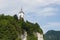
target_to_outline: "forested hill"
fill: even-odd
[[[47,40],[60,40],[60,31],[57,31],[52,30],[48,31],[44,36],[44,39]]]
[[[34,36],[33,32],[38,32],[42,34],[43,34],[43,32],[39,25],[37,24],[39,23],[32,23],[28,21],[25,22],[24,19],[18,19],[17,15],[11,16],[2,14],[1,16],[0,14],[0,40],[20,40],[22,39],[18,39],[18,35],[20,35],[24,34],[24,31],[26,31],[29,38],[26,39],[29,40],[36,40],[38,39]]]

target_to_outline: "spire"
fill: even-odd
[[[22,12],[22,7],[21,10]]]
[[[23,13],[24,15],[23,9],[22,11],[22,7],[19,13]]]

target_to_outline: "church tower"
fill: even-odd
[[[19,13],[19,19],[24,18],[24,13],[22,9],[22,7]]]

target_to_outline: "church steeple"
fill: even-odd
[[[19,17],[21,18],[24,18],[24,13],[22,9],[22,7],[19,13]]]
[[[19,13],[23,13],[24,15],[23,9],[22,11],[22,7]]]

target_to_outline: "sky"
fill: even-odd
[[[10,15],[14,16],[12,15],[17,14],[18,15],[21,8],[23,9],[24,13],[24,19],[29,21],[33,23],[37,23],[36,22],[39,24],[45,34],[48,30],[53,30],[60,31],[60,0],[0,0],[0,14]]]

